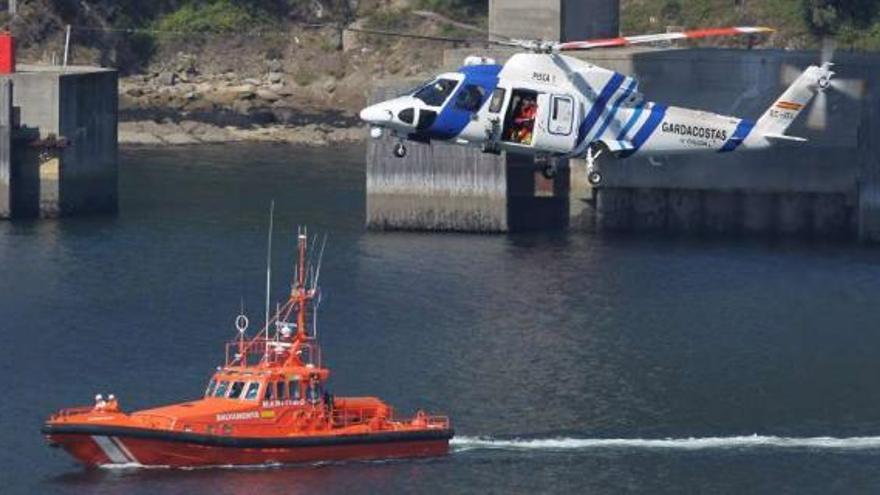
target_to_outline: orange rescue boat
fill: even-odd
[[[87,467],[120,464],[180,467],[215,465],[244,465],[435,456],[447,454],[453,432],[448,417],[428,415],[420,411],[411,419],[396,419],[392,408],[376,397],[334,397],[323,390],[330,371],[323,367],[312,321],[319,301],[317,282],[320,266],[306,260],[317,249],[310,248],[305,230],[300,230],[298,238],[299,257],[290,295],[255,337],[246,339],[247,318],[241,314],[236,320],[239,338],[227,344],[225,364],[211,378],[202,399],[129,413],[122,412],[114,395],[104,398],[98,394],[95,406],[63,409],[51,416],[42,429],[50,444],[64,449]]]

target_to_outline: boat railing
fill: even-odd
[[[81,406],[79,407],[75,407],[65,408],[58,411],[50,416],[50,420],[54,420],[68,417],[81,414],[85,414],[93,411],[95,406]]]
[[[226,343],[225,350],[225,366],[250,366],[262,363],[275,364],[282,364],[286,362],[294,346],[294,343],[280,341],[270,338],[261,337],[245,341],[231,341]],[[312,365],[316,367],[321,367],[321,361],[320,348],[315,341],[307,341],[297,344],[300,360],[306,365]]]
[[[331,417],[334,427],[344,427],[362,424],[367,424],[378,417],[390,421],[395,421],[393,412],[390,408],[386,409],[385,413],[380,415],[381,408],[375,407],[366,407],[353,409],[345,408],[337,409],[333,409]],[[447,416],[429,415],[422,412],[412,417],[402,420],[397,420],[415,425],[422,425],[430,429],[448,429],[450,426],[450,421]]]

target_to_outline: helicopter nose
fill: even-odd
[[[381,104],[377,104],[364,108],[359,115],[362,120],[370,124],[379,125],[390,123],[393,119],[393,115],[392,111]]]

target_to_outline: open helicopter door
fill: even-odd
[[[542,93],[538,95],[538,114],[536,120],[533,145],[536,150],[564,153],[571,152],[575,146],[577,131],[575,123],[576,112],[575,101],[571,95]]]

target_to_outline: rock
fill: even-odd
[[[136,98],[144,95],[144,91],[141,88],[135,87],[126,90],[125,94],[129,96],[134,97]]]
[[[284,77],[283,73],[277,72],[270,72],[268,76],[268,81],[273,84],[281,83],[283,81]]]
[[[335,92],[336,88],[337,87],[336,82],[331,80],[331,81],[326,82],[324,85],[324,91],[331,94]]]
[[[186,104],[185,109],[190,112],[195,113],[201,113],[212,112],[216,110],[216,106],[214,102],[211,101],[204,98],[197,98],[199,99],[192,100]]]
[[[169,144],[176,145],[195,144],[199,142],[198,140],[188,134],[184,132],[172,132],[162,136],[162,140]]]
[[[261,88],[256,90],[256,96],[261,99],[270,102],[274,102],[282,98],[276,93],[268,89]]]
[[[248,78],[243,80],[244,85],[258,86],[262,83],[259,79]]]
[[[273,59],[268,62],[268,70],[271,72],[282,72],[283,70],[283,64],[281,60],[277,59]]]
[[[229,90],[234,93],[235,93],[238,99],[249,99],[253,98],[256,94],[255,90],[255,86],[251,84],[242,84],[244,85],[230,87]]]
[[[240,114],[248,114],[251,110],[255,106],[252,100],[246,99],[241,99],[236,101],[232,105],[232,110]]]
[[[286,124],[295,122],[297,116],[297,112],[293,109],[287,106],[277,106],[277,107],[273,105],[272,110],[273,115],[275,121],[281,123]]]
[[[156,80],[158,84],[165,86],[172,86],[177,83],[178,77],[174,72],[167,71],[159,74]]]
[[[293,88],[288,86],[281,85],[281,87],[276,89],[277,88],[272,87],[273,91],[274,91],[279,95],[283,97],[287,97],[291,96],[295,94]]]

